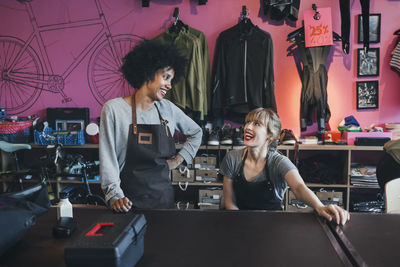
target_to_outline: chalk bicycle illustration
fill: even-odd
[[[129,50],[144,38],[133,34],[112,35],[100,4],[100,0],[94,0],[99,17],[72,22],[39,26],[32,8],[31,1],[23,0],[17,0],[25,5],[33,30],[26,41],[13,36],[0,36],[0,106],[6,107],[7,113],[11,115],[22,113],[28,109],[36,102],[43,91],[60,94],[62,98],[62,104],[73,100],[64,92],[65,80],[82,61],[85,57],[90,56],[87,72],[88,83],[92,94],[100,106],[109,99],[120,96],[125,96],[131,94],[133,89],[123,78],[119,69],[122,63],[122,59]],[[55,73],[43,40],[42,33],[70,28],[79,28],[101,24],[102,27],[66,69],[60,74]],[[35,50],[31,44],[35,39],[39,49]]]

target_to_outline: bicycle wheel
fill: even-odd
[[[30,79],[43,80],[43,68],[40,60],[35,50],[28,45],[10,72],[13,75],[18,76],[18,80],[9,77],[6,73],[14,62],[17,56],[25,44],[25,42],[15,37],[7,36],[0,36],[0,105],[6,108],[7,114],[12,115],[18,114],[23,112],[30,108],[35,103],[39,97],[43,88],[43,84],[38,82],[33,81]]]
[[[119,35],[112,37],[113,42],[118,58],[115,58],[110,47],[108,40],[103,41],[96,49],[92,55],[88,67],[88,80],[90,89],[93,95],[99,104],[102,105],[108,100],[114,98],[129,95],[133,93],[133,89],[124,79],[120,70],[122,59],[136,44],[142,40],[142,38],[131,35]]]

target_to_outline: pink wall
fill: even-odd
[[[287,56],[287,49],[291,44],[286,41],[287,34],[301,26],[304,10],[311,9],[311,4],[316,3],[318,7],[332,7],[333,30],[340,34],[340,20],[339,1],[319,0],[320,1],[301,0],[299,20],[295,23],[289,21],[276,22],[260,15],[260,0],[209,0],[206,6],[198,6],[196,0],[150,0],[150,8],[141,8],[141,0],[99,0],[113,35],[124,34],[136,34],[150,39],[163,31],[172,23],[172,14],[175,7],[179,7],[182,21],[204,32],[208,38],[210,56],[214,54],[215,41],[220,32],[236,24],[243,4],[249,9],[251,21],[272,35],[274,46],[274,65],[278,111],[283,123],[283,127],[293,129],[297,135],[300,134],[299,119],[301,84],[293,56]],[[380,47],[380,77],[357,78],[356,71],[356,49],[362,47],[357,42],[357,15],[361,13],[361,8],[358,0],[351,0],[351,50],[349,56],[342,53],[340,43],[336,43],[328,60],[328,100],[332,115],[330,122],[331,128],[335,129],[342,119],[349,115],[354,115],[364,128],[373,123],[400,122],[400,76],[389,68],[390,53],[395,43],[394,31],[400,28],[399,17],[400,1],[388,0],[371,0],[370,7],[371,13],[382,13],[381,42],[370,47]],[[46,107],[90,107],[92,119],[99,116],[101,105],[97,102],[88,85],[88,65],[91,54],[90,52],[65,80],[64,93],[73,100],[68,103],[63,103],[61,94],[43,90],[32,106],[26,105],[15,113],[19,115],[43,114]],[[72,61],[77,58],[80,52],[100,28],[98,24],[92,26],[63,29],[44,33],[43,39],[54,73],[61,74]],[[67,22],[97,17],[97,10],[94,0],[35,0],[31,2],[39,25],[44,25]],[[14,0],[2,0],[0,4],[0,36],[13,36],[26,41],[32,29],[25,6]],[[367,80],[379,80],[379,109],[357,111],[355,82]],[[0,83],[0,105],[7,105],[11,100],[6,99],[5,93],[9,89],[14,90],[2,79]],[[0,46],[0,55],[11,53]],[[38,52],[39,48],[34,41],[31,46]]]

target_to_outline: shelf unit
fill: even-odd
[[[311,190],[319,188],[330,189],[339,189],[344,191],[343,199],[346,204],[345,207],[349,211],[350,205],[351,189],[379,189],[379,187],[370,187],[354,186],[350,183],[351,173],[351,165],[353,156],[360,153],[371,152],[375,152],[379,153],[384,151],[382,146],[365,146],[343,145],[313,145],[299,144],[299,151],[309,151],[313,153],[324,152],[329,152],[340,153],[341,156],[345,157],[344,162],[345,166],[344,167],[343,179],[346,183],[340,184],[305,183]],[[244,148],[240,147],[221,145],[219,146],[201,146],[198,151],[216,151],[221,150],[226,152],[230,150]],[[292,158],[292,154],[295,149],[294,145],[281,145],[277,147],[281,153],[289,158]],[[194,182],[189,184],[191,186],[222,186],[222,182],[206,183]],[[285,194],[285,207],[287,207],[288,203],[287,199],[288,191]],[[372,159],[376,165],[379,159]],[[181,146],[182,145],[177,145],[178,150]],[[174,183],[172,184],[176,185],[179,183]]]
[[[330,151],[336,153],[340,153],[341,156],[345,157],[344,161],[345,163],[343,176],[344,184],[330,184],[310,183],[306,183],[307,186],[313,190],[318,188],[333,189],[339,189],[344,191],[343,199],[346,204],[345,208],[349,211],[349,206],[352,189],[371,189],[370,187],[353,186],[350,182],[351,164],[354,156],[358,154],[367,154],[373,152],[378,153],[383,152],[383,146],[365,146],[343,145],[305,145],[301,144],[299,147],[299,151],[309,151],[313,153],[324,152],[326,153]],[[201,146],[199,149],[198,155],[200,155],[204,152],[208,153],[209,152],[216,154],[221,153],[225,153],[230,150],[244,148],[226,145],[221,145],[219,146]],[[293,145],[283,145],[278,146],[278,150],[287,157],[292,158],[295,149]],[[94,149],[97,154],[98,144],[84,144],[86,145],[74,146],[65,146],[64,148],[73,150],[77,149],[81,150]],[[218,182],[213,182],[209,183],[201,182],[195,182],[189,183],[189,186],[200,187],[210,186],[211,187],[222,187],[222,181]],[[80,183],[79,181],[69,180],[58,178],[50,181],[56,183],[57,191],[61,190],[62,184],[69,184]],[[43,146],[31,144],[33,150],[38,149],[47,149],[47,146]],[[379,160],[379,158],[370,159],[376,164]],[[182,144],[176,144],[177,150],[179,150],[182,146]],[[92,184],[98,184],[101,182],[89,182]],[[179,184],[177,183],[173,182],[174,187]],[[223,157],[221,155],[219,161],[221,161]],[[378,187],[372,189],[380,189]]]
[[[45,146],[41,145],[37,145],[33,143],[30,143],[31,147],[31,150],[27,150],[19,151],[23,157],[20,157],[21,162],[28,161],[34,162],[38,164],[39,160],[39,154],[43,153],[38,151],[49,149],[55,147],[52,145]],[[95,153],[95,155],[90,155],[89,159],[98,159],[98,144],[86,144],[84,145],[64,146],[63,148],[74,153],[85,154]],[[59,193],[65,186],[63,185],[73,185],[84,184],[78,179],[71,180],[61,177],[49,178],[49,183],[51,184],[54,191],[55,197],[59,198]],[[8,175],[4,175],[1,179],[1,183],[2,191],[6,189],[8,184],[15,181],[15,178],[10,174]],[[36,178],[31,179],[24,179],[22,180],[24,187],[41,182]],[[100,181],[89,181],[89,184],[100,184]],[[36,164],[31,164],[29,165],[33,166]]]

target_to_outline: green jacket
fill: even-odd
[[[203,119],[208,113],[211,100],[210,81],[210,63],[207,40],[205,34],[193,28],[189,27],[186,29],[184,26],[178,33],[168,30],[155,37],[154,39],[167,44],[173,43],[189,61],[184,78],[179,81],[173,86],[173,90],[170,90],[165,97],[184,110],[187,109],[194,111],[200,112],[200,119]]]

